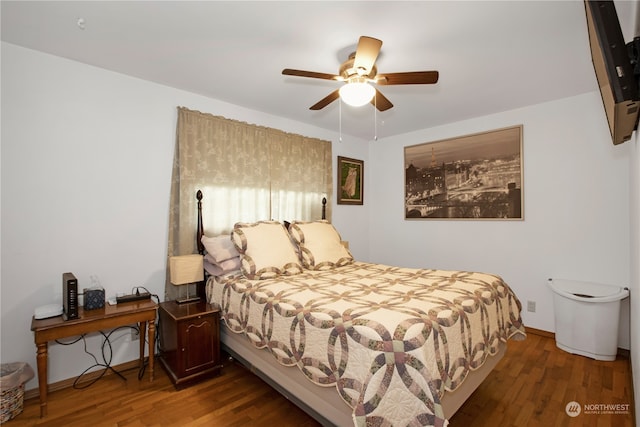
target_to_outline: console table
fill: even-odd
[[[151,382],[154,378],[155,324],[158,305],[150,300],[145,300],[114,305],[107,305],[100,309],[85,311],[80,307],[78,308],[79,314],[78,318],[64,321],[62,316],[44,319],[32,319],[31,329],[34,333],[37,350],[37,365],[40,401],[40,417],[47,416],[47,403],[48,381],[47,367],[48,361],[48,342],[62,338],[81,335],[87,333],[116,328],[122,326],[138,323],[140,328],[140,368],[144,367],[144,349],[145,345],[144,332],[148,330],[148,367]]]

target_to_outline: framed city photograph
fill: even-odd
[[[364,161],[338,156],[337,159],[337,167],[338,173],[337,180],[338,184],[337,195],[337,204],[346,204],[363,205]]]
[[[405,185],[405,219],[464,219],[523,220],[523,188],[522,125],[404,147]]]

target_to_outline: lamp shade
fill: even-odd
[[[169,258],[170,280],[173,285],[182,285],[194,283],[204,280],[203,263],[203,256],[198,254],[191,254],[189,255],[173,256]]]
[[[362,106],[371,101],[371,100],[375,94],[375,89],[363,79],[359,78],[345,84],[339,89],[339,93],[342,100],[349,105],[357,107]]]

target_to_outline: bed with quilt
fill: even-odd
[[[206,293],[208,301],[222,310],[221,342],[223,348],[324,425],[387,426],[427,425],[442,426],[493,369],[504,353],[507,339],[524,339],[526,335],[520,314],[521,304],[509,286],[497,275],[477,272],[406,268],[355,261],[332,224],[324,221],[292,222],[288,229],[281,223],[269,221],[236,225],[230,235],[210,237],[199,234],[206,250],[205,263],[208,274]]]

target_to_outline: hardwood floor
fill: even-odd
[[[557,348],[554,339],[529,333],[525,341],[509,341],[507,354],[485,381],[450,420],[450,427],[462,426],[485,427],[494,426],[525,426],[529,427],[544,426],[634,426],[632,382],[628,359],[619,357],[613,362],[598,361],[588,358],[567,353]],[[578,402],[581,406],[582,412],[576,417],[568,416],[565,409],[569,402]],[[609,405],[613,404],[628,405],[621,407],[621,414],[607,414],[596,405]]]
[[[70,388],[49,393],[49,416],[43,420],[39,418],[39,398],[25,400],[23,413],[8,423],[8,427],[31,426],[170,426],[318,426],[316,422],[254,375],[236,363],[226,363],[222,375],[176,391],[162,368],[158,365],[155,382],[150,383],[147,376],[138,382],[136,369],[125,371],[126,382],[114,375],[106,376],[88,388],[81,390]],[[627,359],[621,358],[613,362],[603,362],[569,354],[558,349],[553,339],[529,333],[526,341],[509,341],[507,354],[486,380],[449,422],[451,427],[517,426],[634,426],[631,378]],[[630,405],[622,414],[605,414],[601,406],[610,404]],[[571,400],[581,404],[582,413],[574,418],[567,415],[564,408]]]

